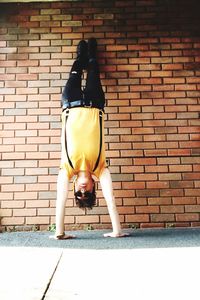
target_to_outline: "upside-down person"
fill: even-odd
[[[113,232],[104,234],[105,237],[122,237],[128,235],[121,231],[121,227],[113,193],[111,174],[106,164],[104,140],[104,109],[105,99],[100,80],[98,63],[96,57],[97,43],[95,38],[90,38],[88,43],[84,40],[80,41],[77,47],[77,57],[72,66],[69,77],[62,94],[62,135],[61,142],[62,146],[60,171],[58,175],[57,188],[56,213],[56,231],[54,237],[56,239],[64,239],[73,238],[73,235],[66,235],[64,231],[64,220],[65,204],[68,196],[69,184],[70,180],[74,177],[74,194],[76,203],[78,207],[91,209],[96,203],[95,183],[94,178],[99,178],[103,194],[107,204],[108,210],[111,220]],[[81,83],[83,69],[88,71],[84,90],[82,90]]]

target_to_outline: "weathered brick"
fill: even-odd
[[[40,152],[37,151],[33,152],[26,152],[26,159],[39,159],[37,160],[43,159],[47,159],[48,157],[48,153],[46,152],[47,153],[43,152],[42,153]],[[35,146],[37,147],[37,145],[33,145],[32,145],[33,149]]]
[[[50,224],[50,220],[49,216],[33,216],[29,217],[26,217],[26,224],[29,225],[35,225],[44,224],[48,225]]]
[[[160,196],[164,196],[162,197],[169,196],[173,196],[171,197],[175,196],[173,197],[179,196],[177,197],[182,196],[183,196],[183,189],[164,189],[160,191]]]
[[[1,225],[5,226],[14,225],[14,226],[19,225],[23,225],[25,221],[24,222],[24,217],[15,217],[11,216],[13,217],[6,217],[2,218]]]
[[[160,174],[159,177],[160,180],[181,180],[181,174],[179,173],[168,173],[166,174]]]
[[[196,188],[197,189],[190,188],[192,189],[186,189],[185,191],[185,195],[188,196],[194,196],[198,197],[200,192],[200,189]]]
[[[135,176],[134,176],[136,181],[146,181],[153,180],[157,180],[157,174],[135,174]]]
[[[38,183],[34,184],[34,183],[32,184],[26,184],[26,191],[47,191],[48,189],[48,184],[46,183]]]
[[[127,215],[126,214],[125,219],[127,223],[138,222],[149,222],[149,215],[147,214],[136,214],[134,215]]]
[[[37,181],[37,177],[35,176],[15,176],[14,181],[15,184],[28,183],[36,183]]]
[[[183,205],[186,204],[184,205],[191,204],[189,205],[196,204],[196,198],[194,197],[174,197],[173,199],[172,197],[173,203],[174,204],[178,205],[183,204]]]
[[[144,166],[149,165],[155,165],[156,163],[156,159],[154,158],[135,158],[134,160],[134,164],[137,165],[146,165]]]
[[[76,7],[69,2],[54,2],[45,6],[41,4],[20,5],[20,15],[8,8],[3,17],[8,17],[5,25],[2,19],[0,50],[0,133],[1,198],[5,216],[1,220],[2,226],[12,226],[39,225],[40,229],[46,229],[49,224],[55,221],[56,182],[60,159],[60,137],[61,121],[60,96],[69,74],[72,63],[76,56],[76,48],[79,40],[95,36],[98,41],[98,54],[102,82],[107,102],[105,119],[106,147],[121,222],[125,225],[135,223],[142,228],[163,227],[172,222],[177,226],[199,226],[198,212],[200,203],[199,180],[200,163],[199,158],[199,107],[198,103],[200,83],[199,78],[199,40],[187,34],[192,31],[197,32],[193,16],[195,9],[191,10],[186,19],[176,15],[176,22],[182,21],[182,27],[177,31],[175,37],[170,36],[174,31],[174,24],[169,23],[167,27],[158,27],[154,12],[162,13],[163,18],[168,17],[168,9],[165,2],[159,4],[153,1],[117,1],[111,12],[108,4],[101,2],[94,6],[88,1],[83,4],[77,2]],[[71,189],[66,208],[65,227],[90,223],[94,226],[111,226],[105,202],[100,190],[97,191],[100,207],[97,207],[86,216],[78,208],[74,209],[73,193]],[[13,216],[22,213],[21,217]],[[136,18],[131,17],[136,13]],[[33,216],[29,216],[32,210]]]
[[[25,202],[23,201],[2,201],[1,204],[1,208],[13,208],[11,209],[18,208],[24,208],[25,206]]]
[[[23,153],[18,153],[14,152],[16,153],[3,153],[2,155],[2,159],[8,160],[12,159],[17,160],[23,160],[25,158],[25,154]]]
[[[49,207],[49,200],[37,200],[33,202],[32,200],[27,200],[26,203],[26,207],[29,208],[34,208],[45,207]]]
[[[180,222],[181,220],[181,222],[184,221],[184,222],[187,221],[191,221],[189,222],[194,221],[199,221],[199,213],[185,213],[183,214],[177,214],[176,216],[176,220]]]
[[[24,184],[5,184],[1,186],[1,191],[4,192],[19,192],[17,191],[22,192],[24,191]]]
[[[151,213],[159,213],[159,206],[139,206],[137,207],[136,205],[136,213],[141,213],[139,214],[145,213],[143,214],[148,213],[148,214]]]
[[[175,221],[175,215],[173,214],[169,214],[165,213],[167,214],[151,214],[151,221],[154,222],[171,222]]]
[[[141,190],[137,190],[136,193],[137,197],[155,197],[159,196],[159,190],[157,189],[145,189]]]
[[[169,182],[167,181],[151,181],[147,182],[147,185],[146,185],[148,189],[164,189],[169,188]]]
[[[88,224],[86,223],[90,224],[95,223],[99,223],[99,218],[98,216],[94,216],[90,215],[92,216],[86,215],[88,216],[77,216],[75,219],[77,224],[83,223],[83,224],[85,223]]]
[[[14,217],[18,217],[25,216],[23,217],[30,216],[36,216],[36,209],[34,208],[27,208],[19,209],[21,208],[17,209],[18,208],[14,209],[13,210],[13,215]]]

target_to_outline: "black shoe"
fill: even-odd
[[[97,42],[96,38],[90,38],[88,41],[88,58],[89,60],[94,59],[96,59],[97,51]]]
[[[87,68],[88,58],[88,45],[86,41],[84,40],[82,40],[78,43],[77,48],[77,60],[79,60],[82,65],[82,69],[86,69]]]

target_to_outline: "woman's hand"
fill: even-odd
[[[113,232],[108,233],[104,234],[104,237],[108,237],[117,238],[126,237],[130,236],[130,234],[121,232],[117,233]]]

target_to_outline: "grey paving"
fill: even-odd
[[[200,228],[175,228],[171,229],[148,229],[126,230],[130,235],[129,237],[116,239],[112,238],[104,238],[102,234],[108,231],[95,230],[93,231],[74,231],[73,233],[76,237],[76,239],[61,241],[56,241],[48,238],[54,233],[48,232],[22,232],[0,233],[0,247],[10,246],[9,247],[15,246],[32,247],[43,247],[62,248],[93,249],[126,249],[149,248],[183,247],[200,247]]]
[[[73,240],[57,241],[49,239],[51,232],[22,232],[0,233],[0,300],[7,300],[108,300],[112,299],[133,300],[167,300],[172,299],[191,300],[199,300],[199,276],[200,262],[199,258],[200,252],[200,228],[178,229],[168,229],[125,230],[131,233],[129,237],[116,239],[103,237],[104,231],[79,231],[73,232],[78,238]]]
[[[46,290],[52,277],[62,254],[62,249],[43,248],[39,248],[9,247],[0,247],[0,300],[42,300]]]

